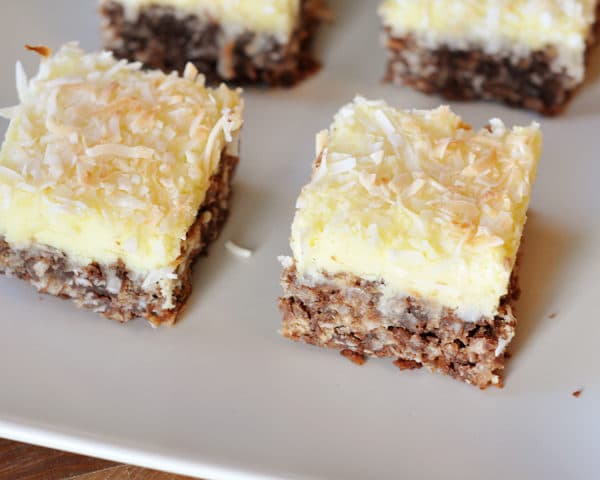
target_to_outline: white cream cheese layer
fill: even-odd
[[[239,91],[230,90],[224,86],[213,90],[204,87],[203,79],[193,67],[188,67],[183,78],[175,73],[168,75],[155,71],[142,71],[140,65],[115,60],[108,52],[85,54],[77,45],[69,44],[53,56],[43,59],[38,74],[28,82],[19,63],[17,70],[17,83],[20,105],[1,112],[11,120],[0,154],[0,235],[17,248],[39,245],[54,247],[84,264],[93,261],[108,265],[121,259],[132,272],[155,280],[172,277],[180,261],[181,247],[203,201],[212,175],[218,168],[222,150],[236,147],[243,106]]]
[[[140,8],[152,5],[157,5],[173,7],[183,12],[213,19],[226,28],[245,29],[259,33],[272,34],[283,40],[287,40],[296,25],[300,7],[300,0],[118,0],[125,8],[128,16],[135,16]]]
[[[296,267],[305,282],[319,281],[324,275],[347,273],[383,283],[385,291],[382,306],[393,304],[395,298],[409,295],[441,307],[454,308],[466,321],[493,316],[507,288],[519,246],[541,147],[541,134],[538,126],[506,128],[500,120],[491,120],[489,128],[475,132],[445,106],[431,111],[400,111],[380,102],[358,98],[338,113],[330,130],[319,134],[317,142],[318,159],[315,164],[311,181],[300,194],[292,230],[291,244]]]
[[[549,46],[553,47],[557,54],[553,67],[558,71],[565,71],[578,81],[582,80],[584,72],[584,57],[586,42],[595,19],[597,0],[384,0],[379,10],[385,26],[390,28],[394,36],[414,35],[430,49],[445,45],[458,49],[481,48],[488,53],[507,53],[517,57],[527,56],[533,51]]]

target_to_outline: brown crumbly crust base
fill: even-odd
[[[386,80],[399,85],[407,85],[428,94],[439,94],[450,100],[472,100],[479,99],[500,101],[511,106],[532,110],[548,116],[560,115],[581,84],[566,73],[554,72],[551,66],[558,52],[551,46],[533,52],[527,57],[514,58],[503,54],[489,54],[480,49],[458,50],[443,46],[437,49],[431,49],[423,45],[414,36],[394,37],[388,29],[387,34],[387,46],[389,53],[389,59]],[[596,21],[587,42],[587,58],[597,39],[600,28],[600,22]],[[600,18],[600,3],[595,17]]]
[[[239,158],[223,153],[218,172],[213,175],[204,201],[198,212],[196,220],[189,230],[181,252],[181,262],[176,271],[178,278],[173,294],[173,308],[162,308],[167,299],[158,284],[143,287],[144,279],[135,277],[126,267],[122,261],[109,265],[102,265],[95,262],[83,266],[74,262],[63,252],[47,246],[37,246],[25,249],[12,248],[0,235],[0,273],[19,278],[29,282],[41,292],[73,300],[78,306],[90,309],[108,318],[124,322],[138,318],[145,318],[155,326],[174,324],[191,291],[192,266],[198,256],[206,252],[208,245],[217,238],[228,215],[232,179]]]
[[[319,64],[311,54],[313,41],[318,25],[330,15],[323,0],[302,0],[299,22],[288,43],[282,44],[273,36],[262,35],[249,31],[233,36],[224,31],[221,25],[213,21],[190,14],[183,14],[172,7],[150,5],[141,9],[136,19],[126,19],[123,6],[116,0],[102,0],[100,9],[103,17],[104,44],[106,48],[113,51],[117,57],[140,61],[149,67],[182,72],[188,62],[192,62],[206,76],[209,83],[216,83],[222,81],[240,85],[249,84],[261,84],[271,86],[292,86],[318,70]]]
[[[319,346],[341,350],[341,354],[358,364],[365,356],[397,358],[394,364],[402,370],[419,368],[425,366],[483,389],[491,385],[502,386],[502,373],[504,366],[504,354],[496,356],[495,352],[500,341],[507,345],[513,337],[516,323],[511,310],[511,304],[518,296],[516,267],[512,276],[508,295],[502,299],[498,315],[493,318],[483,318],[475,323],[465,322],[449,309],[435,310],[411,297],[402,298],[394,303],[393,312],[382,313],[378,306],[382,294],[381,284],[369,281],[347,274],[329,277],[326,283],[310,284],[303,283],[298,277],[295,265],[283,271],[282,282],[285,294],[278,303],[283,316],[282,334],[287,338]]]

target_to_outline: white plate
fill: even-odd
[[[332,2],[339,12],[336,24],[322,32],[321,48],[326,68],[295,90],[265,91],[248,90],[242,157],[231,220],[209,256],[197,263],[193,294],[182,322],[176,328],[154,330],[140,321],[123,326],[75,308],[68,302],[40,295],[18,280],[0,279],[0,436],[181,473],[214,478],[319,478],[336,479],[431,478],[494,479],[519,478],[597,478],[600,467],[600,347],[600,157],[600,68],[593,66],[588,84],[561,119],[546,119],[493,104],[453,104],[453,108],[477,126],[496,116],[518,125],[541,120],[545,134],[545,149],[534,194],[521,275],[523,294],[518,311],[520,323],[503,390],[482,391],[426,371],[400,372],[388,361],[370,361],[361,369],[333,352],[288,342],[277,335],[280,320],[276,305],[280,269],[275,256],[288,253],[288,235],[296,196],[307,179],[313,157],[315,132],[328,126],[335,111],[357,93],[405,107],[431,108],[442,101],[380,83],[386,58],[379,45],[379,24],[374,12],[377,1],[341,0]],[[86,49],[100,47],[95,1],[3,0],[0,9],[0,105],[16,103],[13,62],[23,57],[31,74],[38,60],[21,47],[26,43],[57,45],[77,38]],[[226,252],[224,242],[230,239],[256,250],[253,258],[243,261]],[[570,394],[581,387],[585,390],[578,400]]]

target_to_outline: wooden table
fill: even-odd
[[[0,439],[0,480],[185,480],[189,478],[171,474],[157,472],[135,467],[73,454]]]

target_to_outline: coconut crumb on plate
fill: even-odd
[[[251,258],[254,253],[252,250],[242,247],[231,241],[227,241],[225,244],[225,248],[231,253],[236,256],[242,258]]]

